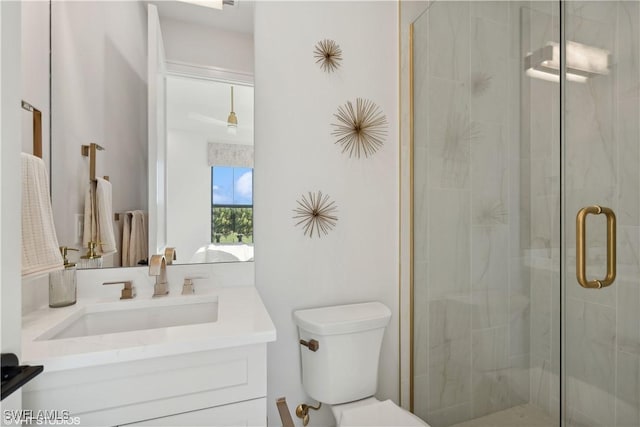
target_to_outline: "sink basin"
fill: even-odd
[[[87,306],[74,315],[42,334],[37,340],[51,340],[127,332],[216,322],[218,318],[218,302],[216,297],[215,300],[165,303],[158,301],[144,302],[133,307],[128,304],[119,303],[107,304],[97,304],[93,306]]]

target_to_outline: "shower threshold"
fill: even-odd
[[[461,423],[455,425],[450,427],[553,427],[558,425],[546,412],[535,406],[528,404],[520,405]]]

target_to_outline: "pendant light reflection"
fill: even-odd
[[[237,117],[234,111],[234,89],[232,85],[231,87],[231,109],[227,122],[227,133],[235,135],[237,132],[237,128],[238,124]]]
[[[566,54],[567,80],[582,83],[586,83],[589,78],[601,75],[609,75],[610,54],[607,50],[571,41],[566,41]],[[558,43],[554,42],[549,42],[546,46],[533,52],[528,54],[525,58],[525,72],[527,76],[555,82],[559,82],[560,56],[560,48]]]

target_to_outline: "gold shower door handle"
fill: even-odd
[[[585,288],[593,288],[598,289],[609,286],[614,282],[616,275],[616,217],[614,213],[610,208],[595,205],[582,208],[578,213],[576,219],[576,272],[578,283]],[[587,280],[586,273],[586,218],[588,214],[605,214],[607,222],[607,273],[605,278],[601,280]]]

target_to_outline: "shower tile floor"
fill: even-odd
[[[557,425],[549,415],[540,409],[532,405],[525,404],[494,413],[488,415],[451,426],[452,427],[553,427]]]

